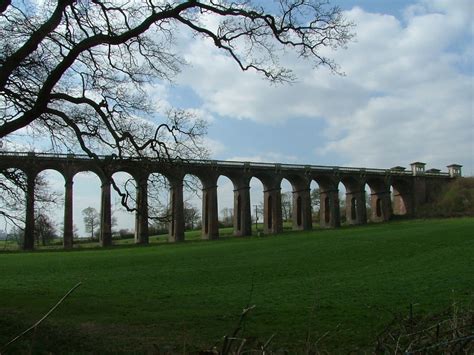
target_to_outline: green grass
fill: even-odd
[[[347,228],[306,232],[289,232],[271,237],[227,238],[217,241],[154,245],[146,247],[99,249],[72,251],[11,252],[0,254],[0,346],[40,317],[70,288],[79,281],[83,283],[35,333],[33,348],[42,351],[125,351],[153,349],[153,344],[182,351],[184,345],[208,349],[224,335],[231,333],[243,308],[249,303],[257,305],[246,321],[245,336],[265,340],[275,332],[274,347],[302,350],[308,331],[313,340],[329,331],[323,342],[325,349],[335,352],[372,348],[376,335],[392,318],[391,312],[406,312],[412,303],[416,314],[441,311],[454,301],[471,308],[474,290],[474,218],[404,221]],[[26,351],[30,347],[31,335],[15,345],[11,352]]]
[[[99,248],[101,247],[99,241],[91,241],[90,238],[78,238],[80,239],[74,239],[73,249],[84,249]],[[63,238],[58,238],[51,240],[46,246],[39,245],[35,245],[35,250],[58,250],[63,249]],[[0,242],[0,252],[5,251],[11,251],[20,250],[20,245],[18,240],[4,240]],[[167,234],[162,234],[158,235],[149,236],[149,244],[153,245],[167,243],[169,242]],[[201,229],[197,229],[193,230],[189,230],[185,232],[185,241],[194,241],[201,240]],[[131,245],[135,244],[134,237],[121,239],[114,238],[112,242],[114,246],[118,246]],[[227,227],[225,228],[220,228],[219,231],[220,237],[224,238],[233,236],[233,227]],[[284,231],[288,231],[292,229],[292,222],[284,222],[283,227]],[[259,232],[263,230],[263,224],[259,223],[258,227]],[[256,229],[255,225],[252,225],[253,233],[256,234]]]

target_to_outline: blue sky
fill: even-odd
[[[318,69],[289,55],[281,61],[293,69],[299,80],[292,85],[272,86],[256,73],[240,71],[235,63],[203,39],[182,36],[179,46],[188,64],[172,83],[160,83],[149,91],[159,107],[173,106],[190,109],[210,123],[205,145],[211,150],[213,159],[387,168],[398,165],[407,166],[414,161],[427,162],[427,168],[445,169],[451,163],[463,164],[463,175],[474,175],[474,91],[473,86],[474,64],[474,0],[411,0],[378,1],[332,0],[332,4],[339,5],[354,24],[355,39],[342,50],[323,52],[338,63],[344,76],[336,75],[323,68]],[[88,188],[91,177],[80,177],[75,185],[75,223],[82,229],[81,209],[98,204],[98,188]],[[232,206],[232,187],[229,180],[219,180],[219,209]],[[133,216],[118,211],[119,227],[133,228]],[[252,191],[252,205],[261,199],[261,187],[256,182]],[[58,177],[52,180],[61,191],[63,182]],[[193,204],[199,206],[199,199],[193,198]]]

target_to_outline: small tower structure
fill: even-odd
[[[418,162],[414,162],[410,164],[413,176],[417,176],[424,175],[425,173],[425,167],[426,163]]]
[[[461,171],[462,165],[456,164],[452,164],[448,166],[447,166],[450,177],[460,177],[462,176],[462,172]]]

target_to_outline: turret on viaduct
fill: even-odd
[[[136,211],[135,243],[148,244],[148,180],[151,174],[157,173],[167,177],[170,188],[170,207],[169,240],[176,242],[184,240],[183,178],[188,174],[198,177],[202,184],[202,238],[207,239],[218,239],[217,179],[222,175],[230,178],[234,187],[234,236],[251,236],[251,223],[250,181],[255,176],[264,184],[264,234],[280,233],[283,228],[281,208],[281,181],[285,178],[291,183],[293,192],[293,230],[308,230],[312,228],[310,186],[313,180],[318,183],[320,190],[320,227],[334,228],[340,226],[340,214],[345,213],[347,222],[351,224],[366,224],[368,217],[373,221],[388,221],[393,214],[412,216],[420,205],[430,201],[443,185],[461,174],[461,166],[455,164],[448,166],[448,174],[435,169],[425,170],[425,163],[413,162],[409,171],[402,167],[387,169],[374,169],[305,165],[279,164],[202,160],[192,160],[169,162],[150,159],[116,159],[112,156],[101,156],[96,159],[77,155],[58,155],[34,153],[14,153],[2,152],[0,156],[0,169],[21,169],[27,176],[25,232],[24,249],[34,249],[34,202],[35,181],[38,174],[47,169],[57,170],[65,179],[64,230],[64,248],[71,248],[73,244],[73,181],[75,174],[85,171],[95,172],[101,181],[100,239],[103,246],[112,245],[111,218],[111,189],[112,175],[117,172],[127,172],[136,180]],[[340,211],[338,184],[343,183],[346,190],[346,211]],[[370,187],[372,216],[367,216],[365,196],[365,183]]]

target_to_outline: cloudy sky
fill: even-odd
[[[327,54],[335,59],[345,76],[334,75],[326,69],[313,69],[310,64],[287,57],[283,60],[295,70],[298,80],[292,85],[272,86],[257,74],[250,72],[242,73],[233,62],[215,49],[211,43],[198,39],[190,40],[185,49],[185,57],[189,64],[177,79],[175,85],[164,87],[160,94],[173,105],[191,108],[210,121],[208,143],[215,159],[227,159],[388,168],[397,165],[407,166],[414,161],[425,161],[428,167],[443,169],[452,162],[464,165],[464,174],[474,175],[474,115],[473,110],[474,2],[470,0],[380,1],[373,0],[359,1],[331,1],[342,7],[348,19],[354,22],[356,36],[346,49]]]
[[[398,0],[390,1],[368,0],[331,0],[332,4],[340,5],[354,25],[355,39],[343,50],[325,53],[336,61],[345,75],[336,75],[323,68],[315,69],[309,64],[289,56],[282,59],[294,70],[298,80],[292,85],[273,86],[253,72],[242,73],[234,63],[210,43],[198,38],[183,39],[181,46],[188,64],[172,84],[163,84],[152,90],[158,104],[190,109],[209,122],[209,131],[206,143],[214,159],[387,168],[398,165],[407,166],[414,161],[427,162],[427,168],[446,169],[446,165],[453,163],[463,164],[463,175],[474,175],[474,92],[473,85],[474,63],[474,0]],[[82,176],[75,180],[74,220],[82,232],[81,209],[93,205],[99,206],[99,182],[95,176]],[[232,185],[227,178],[219,179],[219,209],[232,206]],[[133,228],[133,216],[118,212],[119,227]],[[261,201],[261,184],[252,180],[252,205]],[[285,182],[282,190],[290,190],[289,184]],[[64,183],[56,175],[58,187]],[[193,204],[200,206],[195,198]]]

